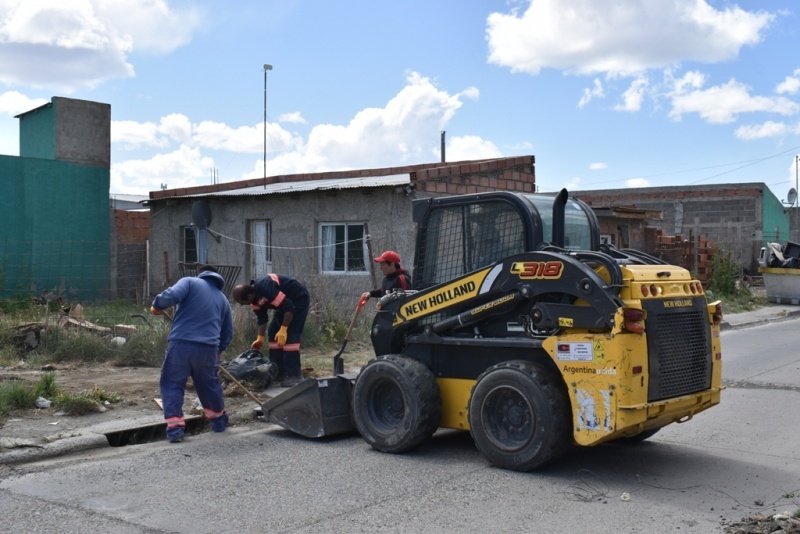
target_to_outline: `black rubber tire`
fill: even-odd
[[[405,452],[416,448],[430,438],[437,429],[441,416],[441,403],[438,385],[432,372],[426,365],[414,359],[398,355],[385,355],[369,362],[361,371],[355,383],[353,394],[353,408],[356,427],[367,443],[377,450],[393,453]]]
[[[469,406],[470,431],[477,448],[494,466],[519,471],[530,471],[555,459],[566,451],[572,444],[572,426],[570,405],[564,386],[556,376],[540,365],[524,361],[509,361],[490,367],[478,379],[472,390]]]
[[[656,428],[639,433],[632,436],[626,436],[618,438],[614,441],[615,443],[626,444],[636,444],[648,439],[657,433],[661,428]]]

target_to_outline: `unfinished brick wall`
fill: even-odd
[[[444,194],[451,195],[477,193],[501,190],[506,191],[530,193],[535,192],[535,182],[534,159],[532,155],[513,158],[507,158],[478,162],[458,163],[450,164],[442,163],[440,167],[421,169],[412,173],[411,178],[418,191],[434,194]]]
[[[118,243],[123,244],[144,244],[149,237],[150,225],[150,211],[135,211],[115,210],[115,225]]]
[[[150,231],[150,211],[136,211],[114,210],[114,233],[115,253],[111,256],[115,258],[116,274],[116,298],[136,299],[138,301],[143,299],[143,289],[146,273],[146,246]]]

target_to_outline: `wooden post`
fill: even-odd
[[[170,280],[169,265],[168,255],[168,251],[164,250],[163,252],[164,260],[165,274],[166,286],[168,287],[172,285]]]
[[[368,227],[368,223],[365,223],[364,226],[365,236],[365,240],[367,245],[368,253],[369,269],[371,277],[373,289],[379,287],[376,275],[375,268],[375,263],[373,260],[374,256],[371,244],[371,239]]]

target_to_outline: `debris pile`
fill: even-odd
[[[724,529],[725,534],[768,534],[772,533],[783,534],[800,534],[800,519],[795,518],[788,512],[767,516],[759,514],[736,521],[725,524]]]
[[[768,246],[761,249],[761,254],[759,261],[762,267],[771,268],[783,268],[800,269],[800,244],[789,241],[784,246],[777,243],[769,243]]]

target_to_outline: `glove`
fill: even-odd
[[[157,309],[152,306],[150,308],[150,312],[154,315],[163,315],[163,313],[162,311]]]
[[[276,335],[275,340],[279,347],[283,347],[286,343],[287,339],[287,326],[281,326],[279,330]]]
[[[369,299],[371,295],[370,296],[370,292],[365,292],[361,295],[361,299]]]
[[[257,350],[261,349],[262,346],[264,341],[264,335],[258,335],[256,340],[251,344],[251,348]]]

